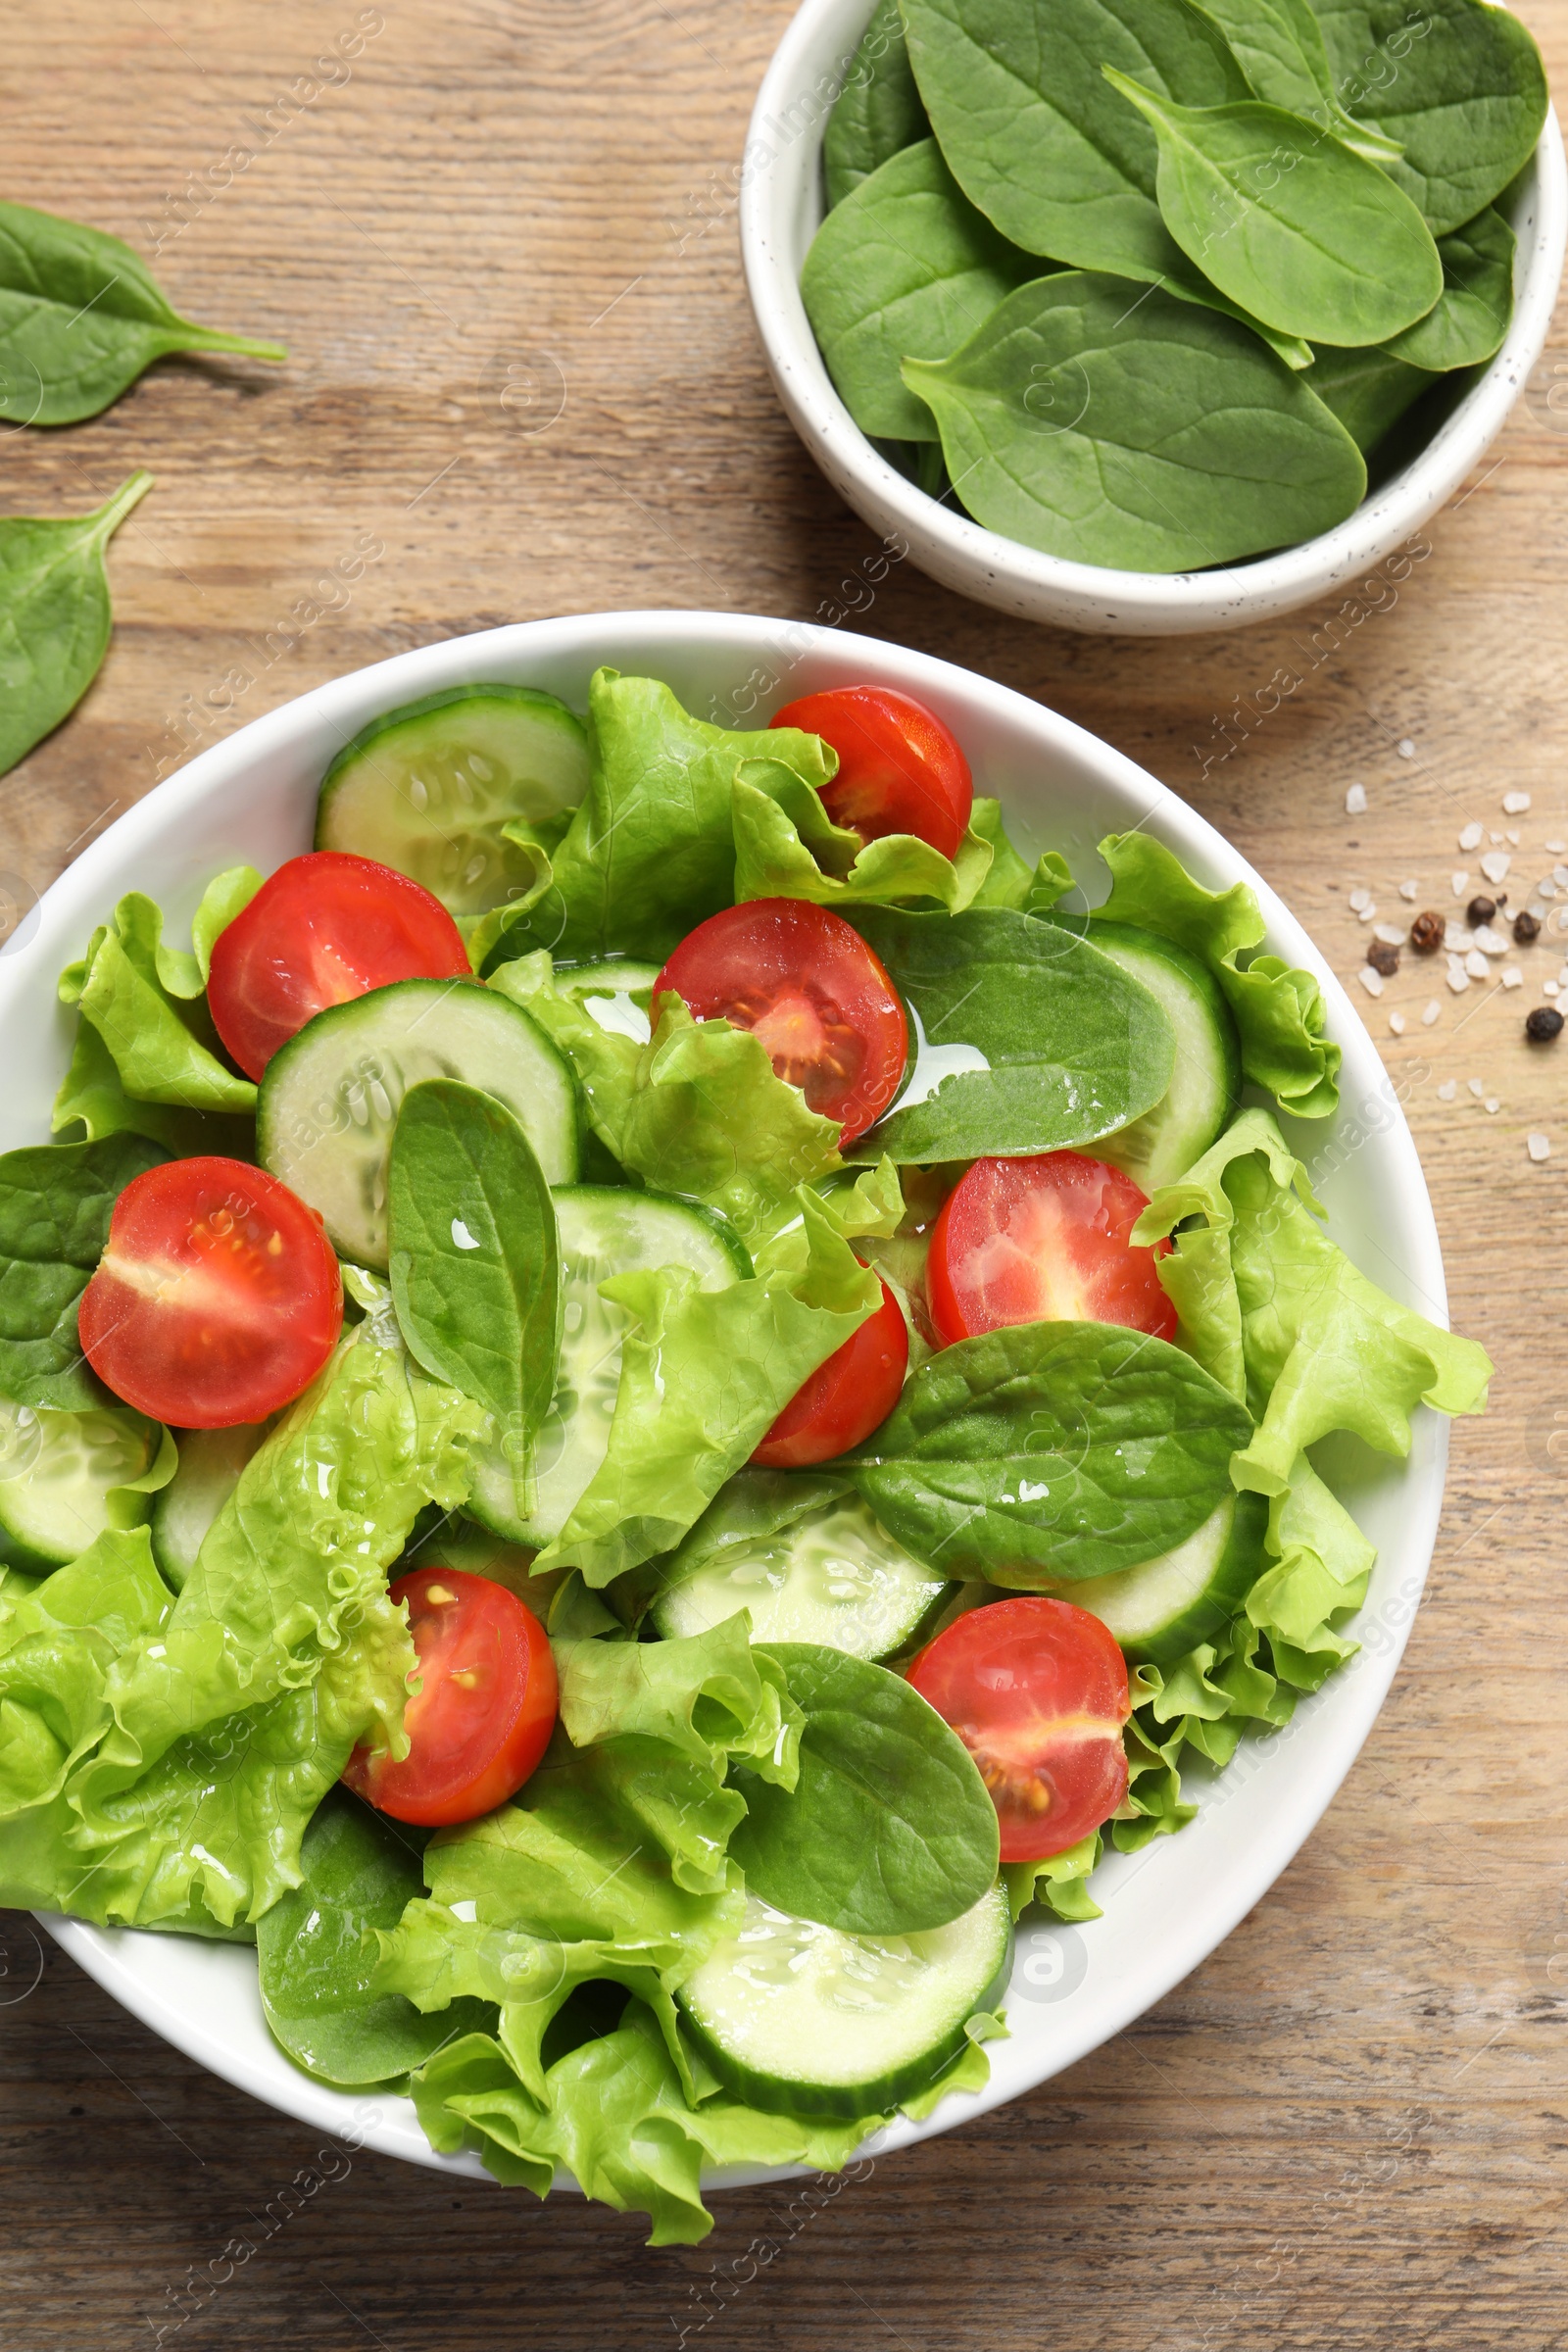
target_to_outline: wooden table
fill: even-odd
[[[649,2253],[637,2220],[461,2183],[364,2154],[311,2196],[281,2198],[317,2140],[205,2075],[123,2015],[24,1920],[7,1919],[0,1995],[0,2347],[19,2352],[131,2346],[181,2318],[180,2348],[508,2348],[776,2347],[1185,2352],[1312,2346],[1533,2351],[1567,2342],[1568,1827],[1562,1802],[1568,1406],[1562,1382],[1568,1046],[1532,1052],[1521,1035],[1544,948],[1524,993],[1449,995],[1429,967],[1404,971],[1368,1014],[1408,1100],[1448,1252],[1453,1315],[1498,1361],[1491,1417],[1459,1427],[1435,1576],[1391,1700],[1343,1792],[1296,1864],[1211,1961],[1132,2030],[1031,2098],[876,2167],[802,2224],[774,2189],[727,2196],[704,2248]],[[741,280],[729,172],[788,0],[386,0],[381,11],[294,0],[64,0],[5,21],[6,195],[102,223],[146,252],[187,315],[288,342],[289,367],[167,363],[97,422],[5,439],[0,502],[13,513],[84,511],[140,464],[159,483],[114,546],[115,642],[75,718],[0,785],[0,858],[26,896],[194,747],[340,672],[449,634],[561,611],[674,605],[815,617],[872,547],[796,443],[764,376]],[[1347,975],[1366,942],[1347,896],[1362,885],[1390,911],[1405,877],[1446,909],[1465,820],[1521,831],[1517,875],[1548,871],[1547,838],[1568,840],[1562,569],[1568,543],[1568,341],[1563,326],[1512,422],[1392,602],[1327,628],[1332,608],[1246,633],[1135,644],[1014,625],[895,566],[858,625],[991,672],[1108,737],[1202,808],[1281,889]],[[178,2297],[237,2238],[258,2249],[208,2301]],[[1568,10],[1525,0],[1552,68],[1568,63]],[[317,584],[367,540],[385,548],[347,592]],[[1266,720],[1248,705],[1282,666],[1303,681]]]

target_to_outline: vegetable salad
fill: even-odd
[[[182,950],[148,898],[127,895],[59,984],[80,1018],[49,1143],[0,1160],[0,1902],[255,1945],[268,2025],[292,2061],[328,2083],[406,2087],[431,2139],[543,2194],[563,2166],[595,2197],[649,2213],[656,2244],[701,2237],[705,2164],[845,2161],[871,2129],[987,2080],[986,2040],[1004,2033],[1012,1921],[1027,1909],[1091,1920],[1099,1856],[1182,1830],[1184,1760],[1221,1768],[1348,1657],[1374,1553],[1310,1456],[1333,1431],[1402,1455],[1414,1407],[1480,1409],[1487,1358],[1385,1295],[1334,1244],[1291,1140],[1336,1111],[1338,1056],[1315,981],[1268,954],[1250,891],[1209,892],[1146,832],[1102,842],[1110,894],[1092,913],[1059,853],[1024,858],[937,712],[869,685],[808,695],[749,734],[694,718],[661,680],[597,673],[585,719],[550,694],[501,683],[449,690],[375,720],[331,764],[309,855],[209,883]]]

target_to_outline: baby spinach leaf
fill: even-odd
[[[104,506],[90,514],[60,519],[15,516],[0,519],[0,774],[12,767],[70,713],[96,675],[109,642],[112,614],[103,558],[111,536],[153,484],[152,474],[138,470]]]
[[[822,154],[828,207],[837,206],[894,154],[929,134],[929,124],[910,67],[899,0],[879,0],[824,131]]]
[[[1359,449],[1368,456],[1416,400],[1432,388],[1432,375],[1393,355],[1385,348],[1377,345],[1351,349],[1318,346],[1310,380],[1313,391],[1349,433]]]
[[[1175,1046],[1169,1022],[1150,993],[1075,933],[1009,908],[971,908],[957,916],[866,909],[854,916],[856,926],[882,959],[913,1015],[918,1052],[906,1094],[856,1149],[855,1157],[916,1163],[1049,1150],[1087,1143],[1125,1124],[1161,1098],[1169,1083]]]
[[[790,1696],[803,1714],[799,1779],[791,1790],[742,1771],[734,1782],[746,1797],[747,1817],[732,1832],[728,1850],[744,1871],[749,1891],[779,1910],[856,1935],[909,1934],[947,1924],[972,1907],[995,1881],[1000,1838],[996,1811],[973,1759],[959,1738],[899,1675],[817,1643],[775,1643],[761,1652],[783,1669]]]
[[[300,1856],[303,1880],[276,1901],[256,1926],[258,1972],[264,2011],[272,2035],[295,2062],[318,2079],[348,2086],[394,2081],[420,2066],[457,2033],[482,2032],[494,2023],[494,2007],[465,1996],[441,2011],[425,2016],[401,1993],[372,1995],[371,1983],[381,1957],[377,1933],[396,1930],[408,1904],[423,1896],[421,1854],[428,1833],[390,1821],[362,1804],[340,1786],[329,1792],[303,1836]]]
[[[975,337],[944,363],[905,363],[906,378],[934,409],[949,465],[970,514],[986,527],[1050,554],[1122,569],[1173,572],[1225,563],[1319,534],[1354,512],[1365,491],[1365,467],[1352,440],[1310,390],[1238,323],[1153,291],[1141,295],[1126,280],[1070,270],[1009,295]]]
[[[1314,0],[1342,101],[1356,117],[1373,122],[1405,151],[1386,169],[1419,207],[1435,235],[1444,235],[1472,220],[1507,186],[1531,156],[1544,125],[1548,94],[1540,53],[1526,26],[1509,11],[1475,0]]]
[[[1230,1492],[1229,1462],[1252,1435],[1248,1412],[1193,1358],[1160,1339],[1116,1326],[1063,1321],[1006,1327],[942,1349],[913,1375],[894,1412],[865,1446],[845,1459],[860,1493],[895,1540],[944,1574],[1024,1588],[1119,1572],[1187,1540]]]
[[[454,1079],[416,1083],[403,1098],[390,1154],[388,1192],[390,1283],[400,1327],[412,1354],[429,1373],[459,1389],[492,1414],[519,1489],[519,1515],[530,1507],[524,1492],[536,1435],[543,1425],[553,1397],[561,1342],[560,1242],[551,1191],[520,1124],[496,1099]]]
[[[107,407],[156,359],[173,352],[229,353],[281,364],[287,357],[283,347],[195,325],[175,313],[137,255],[120,239],[86,225],[20,205],[0,203],[0,415],[22,423],[60,425],[92,416]]]
[[[1158,144],[1157,198],[1162,216],[1181,249],[1234,301],[1281,332],[1346,345],[1382,341],[1426,315],[1443,290],[1443,270],[1435,243],[1416,207],[1378,167],[1299,117],[1253,101],[1204,109],[1179,106],[1108,67],[1105,76],[1152,124]]]
[[[1376,163],[1394,161],[1402,151],[1397,141],[1348,114],[1341,103],[1322,31],[1308,0],[1203,0],[1204,11],[1223,31],[1256,98],[1306,118]]]
[[[1429,314],[1386,344],[1392,357],[1434,373],[1478,365],[1494,356],[1505,336],[1514,309],[1513,270],[1516,242],[1511,226],[1496,210],[1489,207],[1472,221],[1437,241],[1445,279],[1443,294]]]
[[[106,1393],[82,1358],[77,1336],[77,1301],[104,1250],[113,1205],[127,1182],[166,1157],[157,1146],[135,1135],[117,1135],[95,1142],[26,1148],[0,1156],[0,1396],[26,1406],[84,1411],[105,1402]]]
[[[1188,0],[905,0],[910,54],[943,156],[967,197],[1018,247],[1071,265],[1157,284],[1185,301],[1230,314],[1235,306],[1184,255],[1161,220],[1155,200],[1156,151],[1151,130],[1108,90],[1100,70],[1105,60],[1185,104],[1203,107],[1249,98],[1249,84],[1218,28]],[[1258,326],[1292,367],[1310,364],[1304,344]]]
[[[964,197],[934,140],[926,139],[896,154],[828,216],[808,254],[801,280],[803,301],[831,377],[862,433],[916,442],[938,438],[929,408],[906,387],[899,370],[902,358],[941,359],[968,339],[1011,288],[1042,274],[1039,259],[1009,244]]]

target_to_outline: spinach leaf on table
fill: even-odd
[[[771,1643],[760,1652],[783,1671],[790,1696],[803,1715],[798,1781],[791,1789],[741,1771],[734,1782],[746,1797],[747,1816],[731,1833],[728,1851],[744,1870],[748,1890],[779,1910],[856,1935],[908,1934],[943,1926],[972,1908],[996,1880],[999,1844],[998,1815],[971,1755],[956,1733],[903,1678],[880,1666],[814,1643]]]
[[[1443,291],[1443,268],[1433,239],[1413,202],[1376,166],[1300,117],[1252,101],[1205,109],[1178,106],[1109,67],[1105,77],[1152,124],[1158,144],[1157,200],[1166,224],[1182,249],[1231,299],[1278,331],[1344,345],[1383,341],[1423,318]]]
[[[1248,99],[1250,86],[1218,27],[1187,0],[905,0],[910,54],[944,158],[970,201],[1016,246],[1064,264],[1153,283],[1184,301],[1231,314],[1234,304],[1192,264],[1168,231],[1155,202],[1156,149],[1152,131],[1104,81],[1101,66],[1106,61],[1182,103],[1204,107]],[[1275,345],[1290,366],[1306,367],[1310,356],[1298,338],[1282,338]]]
[[[801,278],[802,299],[829,373],[858,426],[868,435],[917,442],[938,438],[929,409],[906,385],[899,371],[902,358],[942,359],[976,331],[1007,292],[1042,273],[1040,259],[1011,245],[962,194],[934,140],[926,139],[896,154],[829,215],[809,249]]]
[[[257,1924],[258,1972],[264,2011],[272,2035],[295,2062],[319,2080],[350,2086],[392,2081],[414,2071],[457,2034],[486,2031],[497,2015],[491,2003],[465,1996],[426,2016],[399,1992],[372,1994],[371,1983],[381,1959],[377,1931],[396,1931],[407,1906],[424,1895],[420,1855],[428,1833],[390,1821],[362,1804],[340,1786],[329,1792],[303,1836],[300,1856],[303,1881],[281,1896]]]
[[[287,356],[282,346],[207,328],[185,320],[172,308],[141,259],[122,241],[95,228],[24,206],[0,203],[0,415],[22,424],[60,425],[92,416],[110,405],[154,360],[174,352],[226,353],[281,364]]]
[[[899,0],[879,0],[823,134],[823,167],[828,206],[835,207],[893,155],[928,135],[930,125],[910,67]]]
[[[152,474],[138,470],[99,511],[62,519],[11,515],[0,520],[0,774],[9,769],[68,715],[95,677],[108,646],[112,615],[103,559],[110,537],[153,484]]]
[[[1387,170],[1419,207],[1435,235],[1444,235],[1472,220],[1507,186],[1530,158],[1544,125],[1548,95],[1540,53],[1527,28],[1508,10],[1476,0],[1424,0],[1417,10],[1406,0],[1314,0],[1341,99],[1356,117],[1373,122],[1405,150]]]
[[[1223,31],[1256,98],[1306,118],[1374,162],[1396,161],[1402,151],[1398,142],[1348,113],[1341,103],[1322,29],[1307,0],[1203,0],[1204,11]]]
[[[891,1417],[844,1465],[879,1520],[914,1556],[949,1575],[1025,1589],[1123,1571],[1185,1542],[1230,1493],[1229,1460],[1252,1436],[1247,1410],[1186,1352],[1152,1336],[1104,1324],[1058,1321],[1006,1327],[946,1348],[913,1374]]]
[[[1169,1021],[1149,992],[1076,933],[1011,908],[970,908],[956,916],[879,909],[857,911],[854,924],[878,955],[914,1016],[919,1051],[906,1094],[925,1098],[899,1103],[855,1149],[855,1157],[916,1163],[1041,1151],[1086,1144],[1124,1125],[1161,1099],[1169,1083],[1175,1046]]]
[[[1011,294],[971,341],[944,363],[906,363],[906,378],[936,414],[947,462],[968,511],[984,527],[1059,557],[1115,568],[1170,572],[1222,564],[1315,536],[1353,513],[1365,492],[1365,466],[1350,437],[1309,388],[1236,321],[1110,276],[1069,270]]]
[[[78,1299],[103,1252],[114,1203],[129,1180],[166,1158],[157,1145],[134,1135],[117,1135],[95,1142],[26,1148],[0,1156],[0,1396],[29,1407],[86,1410],[105,1402],[106,1393],[83,1359],[77,1337]]]
[[[388,1198],[390,1282],[400,1328],[411,1352],[426,1371],[457,1388],[491,1414],[519,1491],[519,1514],[526,1516],[534,1443],[552,1404],[560,1350],[562,1303],[560,1240],[551,1191],[521,1125],[497,1100],[458,1080],[434,1079],[412,1086],[403,1099],[389,1155]]]
[[[1432,310],[1416,323],[1389,341],[1386,348],[1393,357],[1434,373],[1478,365],[1491,358],[1502,343],[1513,313],[1513,271],[1516,241],[1511,226],[1498,211],[1489,207],[1472,221],[1437,241],[1445,278],[1444,292]]]

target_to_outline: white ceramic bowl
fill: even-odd
[[[1166,635],[1233,627],[1286,613],[1345,587],[1392,554],[1445,505],[1494,439],[1544,348],[1562,272],[1568,221],[1568,172],[1555,115],[1550,113],[1512,216],[1518,243],[1515,314],[1502,349],[1423,450],[1336,528],[1289,550],[1221,568],[1175,574],[1119,571],[1057,559],[992,532],[914,488],[863,437],[835,391],[808,323],[799,289],[801,267],[823,215],[820,155],[825,120],[874,8],[874,0],[805,0],[772,60],[758,99],[739,173],[741,241],[750,296],[770,372],[796,430],[833,487],[878,534],[902,533],[916,564],[944,584],[1003,612],[1097,634]]]
[[[1375,1280],[1428,1316],[1444,1320],[1446,1294],[1438,1238],[1416,1152],[1376,1052],[1341,988],[1298,921],[1220,835],[1139,766],[1063,717],[970,672],[874,640],[735,614],[647,612],[576,616],[503,628],[403,654],[282,707],[206,752],[123,815],[55,883],[0,957],[0,1035],[6,1040],[0,1150],[46,1138],[51,1100],[67,1061],[73,1018],[57,1003],[54,980],[125,890],[143,889],[164,905],[177,942],[212,873],[241,859],[268,870],[311,845],[318,782],[334,752],[369,718],[416,697],[464,682],[500,679],[551,688],[582,708],[590,675],[601,662],[664,678],[696,712],[766,713],[800,693],[864,679],[903,688],[937,708],[965,746],[982,788],[999,796],[1021,848],[1059,847],[1098,900],[1106,888],[1093,846],[1106,831],[1142,825],[1216,889],[1245,878],[1259,895],[1272,950],[1317,973],[1345,1058],[1338,1151],[1325,1162],[1323,1128],[1296,1128],[1297,1147],[1314,1165],[1340,1240]],[[1428,1567],[1443,1494],[1447,1428],[1422,1409],[1408,1462],[1360,1455],[1334,1481],[1380,1549],[1355,1663],[1301,1705],[1286,1733],[1246,1746],[1185,1832],[1133,1857],[1111,1856],[1094,1883],[1105,1916],[1081,1930],[1027,1929],[1019,1939],[1008,2039],[991,2045],[993,2082],[982,2097],[951,2096],[926,2124],[897,2124],[881,2143],[890,2149],[929,2135],[1036,2086],[1123,2028],[1196,1967],[1260,1898],[1321,1817],[1367,1735],[1390,1684]],[[79,1964],[141,2020],[215,2073],[310,2126],[434,2167],[477,2174],[476,2159],[433,2155],[405,2097],[338,2093],[297,2072],[267,2034],[249,1949],[48,1918],[47,1927]]]

